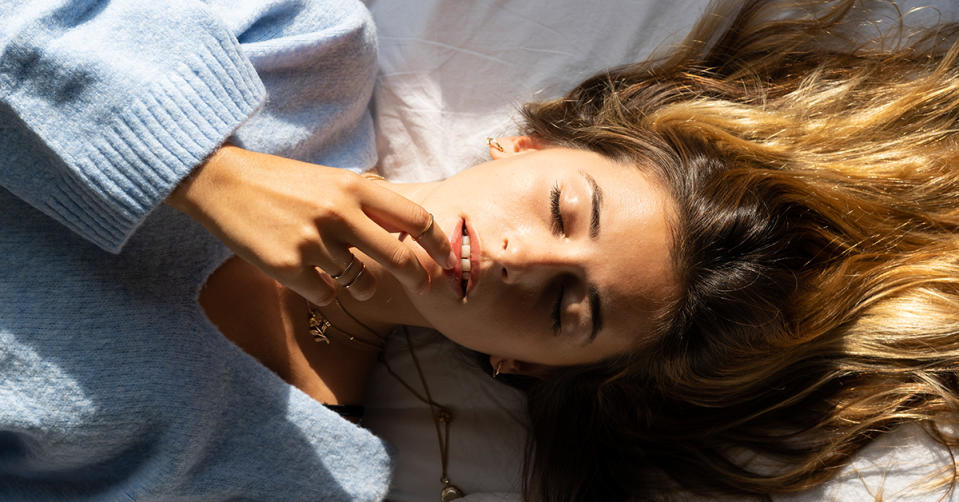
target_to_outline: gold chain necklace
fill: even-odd
[[[362,327],[374,336],[378,343],[370,341],[352,334],[336,326],[320,311],[319,307],[307,302],[308,308],[308,326],[310,335],[316,343],[322,342],[327,344],[331,343],[327,333],[332,329],[342,333],[350,342],[363,347],[368,350],[372,350],[378,352],[382,349],[385,343],[385,338],[347,311],[338,298],[334,298],[334,303],[342,312],[358,325]]]
[[[443,485],[440,495],[441,502],[448,502],[465,497],[465,493],[459,488],[451,483],[447,474],[449,456],[450,428],[453,417],[452,412],[448,408],[433,401],[424,373],[416,355],[407,326],[402,327],[409,351],[425,393],[425,397],[418,392],[398,375],[380,354],[380,359],[390,374],[417,398],[429,406],[437,436],[440,452],[442,470],[440,479]],[[315,342],[331,343],[327,332],[332,329],[344,334],[349,341],[367,349],[381,350],[385,342],[385,338],[347,311],[338,298],[333,301],[344,314],[379,340],[379,345],[347,332],[333,325],[316,306],[308,303],[308,320],[309,332]]]
[[[446,502],[465,497],[465,493],[459,488],[451,483],[447,475],[448,456],[450,440],[450,428],[453,417],[452,413],[448,408],[437,403],[433,400],[424,374],[413,347],[407,326],[402,326],[408,349],[417,371],[425,393],[425,397],[416,391],[393,370],[385,359],[381,358],[389,373],[393,376],[418,399],[427,404],[430,408],[436,432],[440,450],[442,471],[440,480],[444,484],[440,494],[441,502]],[[445,425],[441,427],[441,423]]]

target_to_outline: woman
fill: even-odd
[[[442,291],[400,299],[405,318],[348,301],[321,311],[343,332],[362,337],[364,320],[381,335],[398,322],[435,327],[460,344],[489,354],[491,366],[503,373],[526,375],[532,428],[526,497],[531,500],[614,500],[651,496],[657,474],[666,474],[682,486],[707,492],[761,495],[794,492],[825,482],[875,437],[903,423],[919,422],[948,447],[956,440],[936,424],[949,424],[955,417],[956,225],[953,112],[956,108],[954,30],[950,25],[912,35],[892,31],[873,43],[849,43],[869,32],[853,2],[785,4],[756,1],[728,7],[723,16],[706,16],[681,50],[668,57],[598,75],[559,100],[526,106],[529,135],[502,141],[493,162],[436,186],[395,187],[434,212],[437,221],[450,227],[454,250],[465,222],[470,241],[470,277],[463,286],[461,268],[454,269],[452,283]],[[484,173],[507,187],[499,193],[476,180]],[[309,339],[303,326],[288,339]],[[628,190],[629,200],[616,195],[617,183]],[[484,306],[483,317],[473,317],[473,303]],[[502,300],[483,305],[492,289]],[[304,316],[308,307],[289,303]],[[626,239],[638,252],[620,248]]]
[[[227,145],[175,191],[168,201],[207,225],[240,253],[271,273],[232,259],[209,279],[200,300],[223,333],[315,399],[334,406],[358,403],[361,387],[357,381],[379,337],[399,324],[432,326],[466,347],[485,352],[499,372],[531,376],[529,404],[533,425],[528,499],[619,500],[647,492],[635,474],[659,468],[694,488],[767,493],[800,489],[819,482],[881,428],[898,424],[904,412],[923,421],[948,411],[950,367],[946,349],[926,356],[930,333],[948,340],[948,286],[955,275],[947,263],[936,268],[953,236],[944,194],[920,179],[930,206],[898,203],[911,185],[905,171],[888,184],[834,161],[856,146],[886,161],[915,142],[901,140],[913,128],[907,116],[888,130],[816,123],[821,117],[840,119],[854,111],[914,112],[854,98],[852,108],[835,108],[845,82],[852,96],[912,96],[893,84],[942,60],[906,54],[841,54],[821,49],[823,29],[842,17],[850,1],[813,20],[763,24],[763,2],[745,4],[728,30],[712,32],[710,16],[676,57],[590,79],[563,100],[528,107],[531,134],[501,141],[493,162],[438,184],[391,188],[433,211],[404,216],[370,208],[369,200],[393,200],[374,184],[320,169],[291,180],[328,179],[348,198],[353,217],[321,204],[315,215],[343,225],[338,232],[311,226],[314,263],[300,263],[244,247],[269,246],[272,239],[231,229],[230,219],[261,199],[234,198],[224,214],[203,195],[286,162]],[[146,445],[212,443],[202,462],[164,463],[154,471],[153,490],[173,472],[202,487],[204,465],[220,466],[213,479],[229,474],[222,456],[266,447],[271,456],[286,451],[268,444],[283,437],[257,407],[278,408],[264,388],[271,377],[211,338],[200,344],[178,331],[164,344],[138,330],[137,338],[164,351],[153,355],[87,329],[78,341],[67,338],[68,354],[92,340],[117,363],[116,341],[148,369],[155,386],[169,385],[167,361],[199,360],[221,379],[250,384],[251,394],[235,397],[266,438],[187,434],[177,442],[144,440]],[[338,425],[293,393],[288,420],[307,446],[280,458],[281,465],[296,467],[297,453],[344,433],[350,437],[329,446],[347,452],[338,463],[312,462],[301,470],[252,478],[241,490],[261,490],[260,483],[287,483],[320,468],[332,469],[325,491],[364,458],[383,459],[369,438]],[[869,354],[848,343],[870,334],[861,322],[900,329],[900,324],[864,308],[904,298],[915,281],[886,281],[886,276],[914,276],[918,267],[927,269],[917,305],[940,307],[937,318],[897,339],[893,330],[866,344]],[[928,141],[902,158],[932,169],[951,151],[941,103],[933,103],[916,133],[940,140],[930,154]],[[156,308],[164,271],[181,271],[170,258],[145,275],[158,284],[130,289],[146,318],[175,315]],[[125,368],[102,364],[83,372],[84,358],[46,355],[45,362],[62,357],[80,382],[93,386],[94,375],[106,374],[112,390],[121,389]],[[735,446],[781,456],[784,472],[757,472],[726,457]],[[311,309],[336,326],[329,345],[312,343],[306,318]],[[173,381],[188,406],[220,395],[187,379]],[[848,405],[857,396],[895,397],[904,394],[900,408]],[[28,427],[4,437],[13,451],[31,452]],[[169,240],[187,220],[171,220],[148,229]],[[32,253],[68,246],[44,230]],[[382,231],[402,231],[401,239],[385,239],[355,230],[369,227],[370,216]],[[18,320],[40,315],[41,299],[27,299]],[[187,325],[201,324],[188,301],[175,311]],[[334,434],[322,436],[303,424],[311,418],[322,419]],[[180,242],[135,242],[132,251],[179,246]],[[909,70],[886,82],[877,74],[894,63]],[[38,225],[30,210],[6,200],[16,217]],[[116,432],[130,439],[159,428],[129,426]],[[505,189],[486,192],[477,180],[509,181]],[[312,306],[272,278],[279,275],[318,306]],[[125,472],[111,468],[103,486],[116,487]],[[72,258],[54,270],[64,273],[88,266]],[[18,251],[15,267],[26,271],[35,263]],[[824,297],[837,308],[824,312],[809,305]],[[354,495],[359,483],[343,484],[340,499]],[[230,402],[200,411],[234,413]],[[281,237],[289,233],[268,224],[258,227]],[[882,238],[871,238],[875,224],[887,225]],[[111,270],[97,262],[87,278]],[[211,271],[213,261],[204,259],[196,275]],[[459,261],[448,270],[447,245]],[[19,484],[33,480],[7,468]],[[933,71],[921,88],[943,79]],[[949,178],[942,160],[935,180]],[[895,349],[879,353],[876,343],[891,343]],[[908,257],[910,268],[887,268]],[[141,326],[145,319],[130,313],[130,323]],[[948,101],[947,88],[930,96]],[[32,402],[44,402],[39,383]],[[190,250],[209,251],[188,238]],[[338,303],[327,294],[341,286]],[[891,244],[895,254],[876,257]],[[861,67],[862,75],[837,70]],[[910,365],[896,366],[902,352]],[[28,331],[9,330],[14,340]],[[827,67],[814,72],[824,55]],[[887,267],[879,276],[869,266]]]
[[[319,310],[341,330],[361,333],[366,327],[349,318],[353,315],[383,337],[398,325],[433,327],[461,345],[491,354],[490,363],[502,373],[544,374],[550,368],[596,362],[629,351],[641,343],[634,333],[651,330],[662,304],[675,294],[669,251],[668,215],[671,210],[665,191],[640,171],[588,151],[543,146],[533,137],[501,138],[502,153],[494,150],[494,162],[476,166],[440,183],[391,185],[391,189],[432,210],[434,225],[447,229],[458,264],[446,271],[421,248],[416,248],[433,281],[427,292],[411,294],[377,262],[357,253],[361,265],[353,266],[344,281],[361,269],[377,280],[374,296],[360,300],[341,294],[338,305],[327,305]],[[200,297],[222,311],[222,322],[242,328],[242,334],[226,333],[241,343],[261,344],[266,353],[288,343],[309,347],[313,357],[329,357],[330,347],[303,344],[307,323],[295,324],[282,345],[264,337],[260,327],[250,324],[269,301],[249,295],[261,293],[275,297],[270,277],[256,273],[257,268],[236,262],[216,273]],[[273,319],[307,319],[308,304],[299,297],[280,294],[283,311],[266,315]],[[326,366],[312,359],[303,376],[322,386],[324,377],[310,368]],[[622,267],[627,267],[636,281],[623,281]],[[320,392],[314,396],[327,403],[334,397]],[[235,313],[258,311],[244,320]],[[339,269],[350,269],[348,258]],[[630,203],[638,195],[642,204]],[[360,390],[362,380],[353,380]],[[248,281],[249,290],[239,287]]]

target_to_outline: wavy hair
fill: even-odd
[[[957,27],[943,24],[911,31],[895,9],[890,29],[864,21],[876,11],[856,0],[808,1],[749,0],[714,4],[677,50],[664,57],[608,71],[587,80],[560,99],[525,105],[526,130],[550,144],[595,151],[651,173],[675,199],[672,258],[683,293],[668,308],[650,342],[634,353],[592,365],[564,369],[527,389],[531,431],[527,451],[524,496],[529,501],[628,500],[648,497],[654,490],[641,480],[664,474],[685,488],[703,492],[764,496],[807,489],[832,478],[863,446],[899,425],[918,422],[947,448],[958,441],[936,425],[954,420],[959,409],[959,82]],[[956,483],[956,468],[951,465],[948,485]]]

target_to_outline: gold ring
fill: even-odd
[[[344,288],[348,289],[356,283],[365,270],[365,264],[361,262],[361,267],[359,271],[348,283],[343,285]]]
[[[488,145],[489,146],[496,149],[500,152],[504,152],[504,148],[500,145],[498,141],[491,137],[487,137],[487,141]]]
[[[428,232],[430,231],[433,225],[434,221],[434,217],[432,213],[429,213],[429,222],[425,229],[416,236],[412,238],[417,241],[421,238]]]
[[[336,280],[342,277],[347,274],[356,262],[356,258],[354,254],[350,253],[351,257],[351,261],[349,263],[341,273],[329,276],[333,279]]]

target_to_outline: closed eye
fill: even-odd
[[[552,218],[551,230],[558,235],[565,235],[565,231],[560,204],[561,188],[557,183],[552,188],[550,192],[550,210]]]

